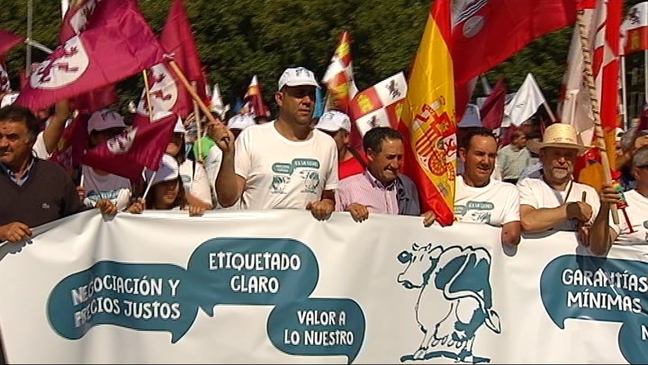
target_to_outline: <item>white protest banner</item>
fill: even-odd
[[[36,228],[36,235],[28,245],[6,244],[0,247],[0,324],[8,363],[418,363],[422,360],[439,363],[647,363],[648,269],[645,246],[614,246],[607,259],[589,256],[586,248],[578,246],[573,233],[561,232],[523,239],[519,247],[503,247],[499,242],[500,230],[486,225],[457,223],[450,227],[423,227],[421,218],[372,214],[366,222],[355,223],[347,213],[336,213],[326,222],[316,221],[306,210],[211,212],[201,217],[189,217],[185,212],[147,212],[142,215],[120,213],[109,221],[93,210]]]

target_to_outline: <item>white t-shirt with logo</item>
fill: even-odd
[[[589,222],[593,223],[601,205],[597,191],[591,186],[573,181],[569,183],[564,191],[559,191],[552,188],[545,182],[543,178],[526,178],[523,180],[519,181],[517,185],[520,195],[520,204],[529,205],[536,209],[547,208],[555,208],[560,206],[567,202],[576,202],[581,201],[583,192],[587,193],[585,201],[592,207],[593,214]],[[549,230],[574,231],[577,229],[578,222],[575,220],[570,220],[558,224]]]
[[[190,193],[195,197],[207,204],[212,204],[211,190],[207,174],[203,165],[198,162],[193,162],[192,160],[186,159],[179,167],[179,173],[182,180],[185,192]]]
[[[617,244],[648,244],[648,198],[642,195],[635,190],[631,190],[624,193],[625,198],[628,204],[625,210],[630,221],[629,226],[622,211],[618,209],[619,225],[614,224],[610,213],[609,223],[612,228],[619,234],[615,242]],[[631,225],[633,232],[631,233],[629,228]]]
[[[517,186],[494,179],[490,179],[489,184],[483,187],[473,187],[466,184],[463,179],[462,175],[457,176],[454,209],[454,213],[455,217],[458,221],[488,224],[492,226],[499,227],[509,222],[520,221],[519,206],[520,202]]]
[[[334,140],[324,133],[315,129],[309,139],[304,141],[289,141],[276,130],[274,122],[248,127],[240,134],[235,143],[235,173],[247,180],[242,196],[241,209],[304,209],[308,203],[320,200],[323,191],[336,189],[338,181],[337,162],[337,150]]]
[[[129,179],[112,174],[102,175],[97,174],[90,166],[82,165],[83,188],[85,188],[86,198],[83,200],[85,205],[94,207],[99,200],[104,199],[110,200],[117,206],[118,210],[125,210],[129,205],[132,192],[132,187]]]

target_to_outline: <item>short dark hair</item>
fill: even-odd
[[[37,117],[33,113],[30,109],[20,106],[10,104],[0,109],[0,121],[5,122],[23,122],[25,123],[30,134],[34,140],[40,131],[40,123]]]
[[[403,140],[402,134],[396,130],[392,128],[386,127],[377,127],[371,129],[367,131],[363,138],[363,148],[366,154],[369,148],[376,153],[381,152],[382,148],[382,141],[387,139],[396,140]]]
[[[470,147],[473,137],[477,136],[490,137],[494,139],[497,143],[497,139],[492,131],[484,127],[475,127],[466,131],[461,140],[458,147],[465,148],[467,151]]]

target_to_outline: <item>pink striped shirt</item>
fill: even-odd
[[[338,187],[335,192],[336,207],[336,211],[345,211],[347,207],[353,203],[358,203],[366,206],[370,213],[379,213],[397,215],[399,212],[396,187],[396,180],[387,186],[385,186],[367,171],[363,173],[351,176],[341,180],[338,183]]]

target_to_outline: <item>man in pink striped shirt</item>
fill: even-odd
[[[351,176],[339,181],[335,196],[336,200],[336,211],[348,211],[355,221],[362,222],[368,218],[369,212],[398,215],[420,215],[420,209],[416,185],[410,178],[398,172],[402,164],[404,151],[403,138],[399,132],[391,128],[385,127],[376,127],[366,133],[363,139],[363,146],[368,160],[367,169],[364,173]],[[436,217],[432,212],[425,212],[423,222],[425,226],[430,226]]]

